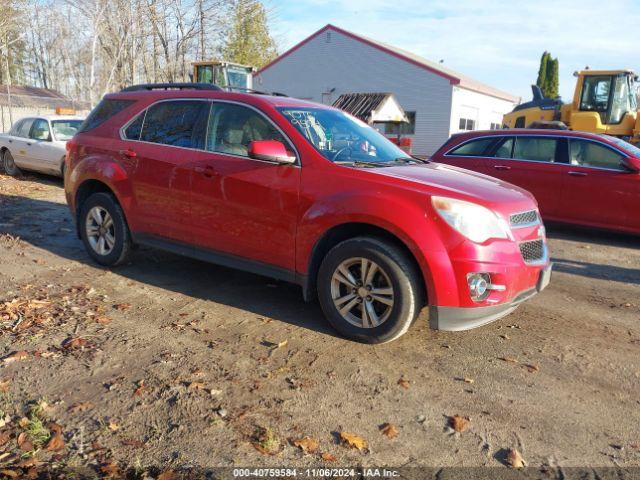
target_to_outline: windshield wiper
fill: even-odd
[[[384,162],[370,162],[358,160],[355,160],[351,161],[341,161],[335,162],[333,163],[344,165],[358,166],[375,167],[379,167],[390,166]]]
[[[393,162],[397,163],[402,162],[407,164],[416,163],[428,163],[428,161],[421,159],[417,157],[412,156],[410,157],[398,157],[393,160]]]

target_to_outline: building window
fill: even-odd
[[[475,120],[470,119],[460,118],[459,125],[459,129],[462,130],[475,130]]]
[[[490,125],[490,130],[497,130],[501,129],[501,124],[499,123],[493,123],[493,121]]]
[[[394,123],[388,122],[380,123],[376,124],[383,127],[383,131],[385,135],[411,135],[415,134],[415,129],[416,111],[406,111],[405,113],[410,123]]]

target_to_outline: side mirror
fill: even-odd
[[[297,161],[295,156],[290,156],[286,149],[284,144],[278,141],[272,140],[260,140],[250,142],[248,148],[248,156],[251,158],[284,164],[293,164]]]
[[[636,173],[640,173],[640,158],[628,157],[627,157],[623,159],[622,163],[628,168],[632,170]]]

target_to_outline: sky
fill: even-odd
[[[444,60],[444,65],[494,87],[521,97],[526,101],[531,98],[531,84],[535,82],[542,52],[546,50],[559,59],[560,73],[560,93],[565,102],[572,99],[575,82],[573,72],[588,66],[592,69],[614,69],[629,68],[640,74],[640,0],[534,0],[524,1],[434,0],[430,1],[408,0],[265,0],[270,16],[271,30],[282,53],[328,23],[410,51],[433,61]]]

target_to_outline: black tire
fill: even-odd
[[[360,342],[374,344],[390,342],[403,335],[415,320],[424,304],[424,291],[420,273],[411,258],[401,249],[389,241],[371,237],[357,237],[342,242],[331,249],[323,260],[318,273],[317,286],[320,305],[327,319],[335,329],[347,338]],[[374,262],[378,268],[384,272],[385,276],[381,278],[392,287],[393,305],[389,307],[385,316],[381,315],[382,322],[373,326],[370,322],[368,327],[354,325],[341,314],[334,302],[332,291],[340,298],[353,295],[360,297],[355,288],[350,292],[346,284],[334,282],[333,277],[338,268],[346,262],[354,261],[352,273],[357,277],[357,272],[361,271],[357,263],[359,258],[363,258],[370,262]],[[353,306],[353,311],[362,313],[367,297],[362,296],[361,299],[355,298],[360,303]],[[346,288],[345,292],[336,293],[341,289]],[[387,308],[382,303],[377,306]],[[352,321],[357,319],[354,314]]]
[[[80,206],[80,212],[78,220],[81,238],[89,255],[98,263],[105,266],[116,266],[124,263],[127,259],[130,253],[132,245],[131,236],[123,211],[113,195],[108,193],[95,193],[88,197],[84,203]],[[111,216],[113,228],[109,230],[114,239],[113,246],[107,253],[101,254],[93,247],[88,235],[87,228],[87,224],[92,221],[88,216],[94,207],[105,210]]]
[[[5,173],[10,176],[17,177],[22,175],[22,171],[16,165],[12,155],[9,150],[5,150],[2,156],[3,166]]]

